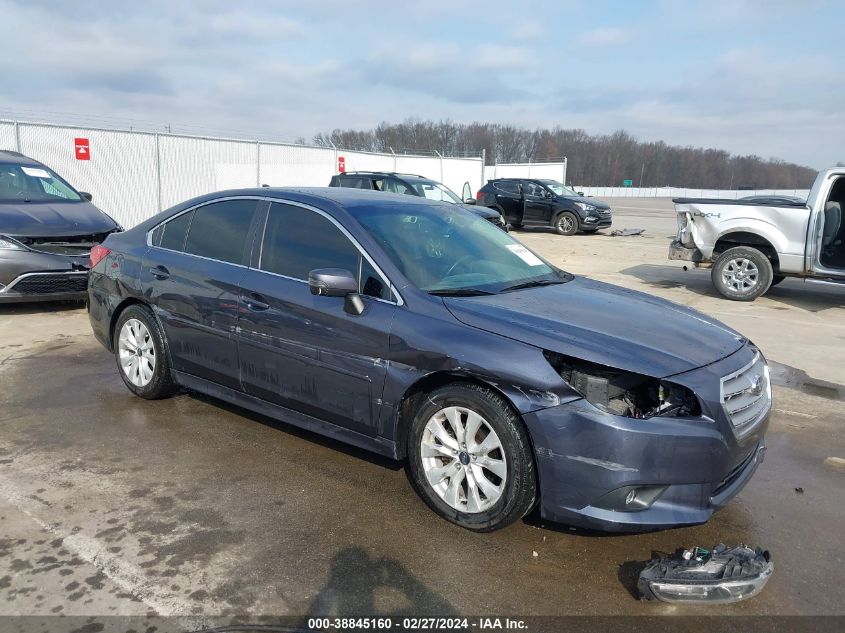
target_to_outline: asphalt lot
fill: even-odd
[[[643,237],[577,236],[566,238],[538,230],[515,233],[520,240],[569,271],[666,297],[715,316],[754,339],[773,363],[776,388],[767,459],[745,490],[707,525],[639,535],[603,536],[540,523],[536,516],[493,534],[471,534],[438,518],[416,497],[399,465],[200,396],[184,394],[165,401],[146,402],[124,388],[111,357],[91,336],[85,311],[76,305],[0,306],[0,615],[119,615],[348,614],[710,614],[715,610],[642,603],[635,598],[637,562],[682,547],[742,542],[770,549],[775,563],[774,576],[761,596],[714,612],[736,614],[845,614],[842,537],[845,502],[845,473],[827,458],[845,458],[842,405],[845,394],[845,290],[788,280],[751,305],[719,299],[705,271],[687,271],[665,257],[675,223],[669,200],[614,199],[615,228],[646,228]]]

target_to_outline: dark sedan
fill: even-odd
[[[16,152],[0,151],[0,303],[52,300],[80,300],[86,297],[89,251],[109,234],[121,229],[114,220],[90,203],[90,194],[80,193],[46,166]]]
[[[521,518],[537,504],[545,519],[608,530],[632,531],[704,522],[746,484],[762,459],[771,398],[767,364],[760,352],[740,334],[701,314],[654,297],[571,275],[548,263],[506,233],[461,207],[407,196],[343,188],[321,189],[247,189],[203,196],[174,207],[124,233],[114,234],[93,250],[89,292],[90,322],[99,341],[115,355],[118,373],[129,390],[148,400],[168,396],[182,386],[406,462],[410,480],[424,501],[444,518],[472,530],[491,531]]]
[[[506,223],[515,228],[532,227],[550,227],[562,235],[572,235],[578,232],[591,233],[612,226],[612,212],[610,206],[603,202],[585,197],[555,180],[539,179],[500,178],[488,181],[477,193],[478,204],[497,210],[504,216]]]

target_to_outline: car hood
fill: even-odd
[[[580,196],[574,197],[576,196],[559,196],[558,199],[561,200],[572,202],[586,203],[595,207],[598,209],[611,209],[610,205],[602,201],[598,200],[594,198],[589,198]]]
[[[475,205],[459,204],[458,206],[463,209],[470,211],[483,218],[487,219],[499,217],[500,213],[499,212],[487,207],[479,205]]]
[[[107,232],[116,228],[116,224],[112,219],[88,201],[81,202],[53,203],[0,203],[0,234],[15,236],[49,237],[60,236],[83,235]]]
[[[471,326],[565,355],[615,368],[661,378],[685,372],[717,361],[739,350],[747,342],[743,336],[723,324],[696,311],[650,295],[587,279],[577,277],[566,283],[478,297],[444,297],[444,304],[458,320]]]

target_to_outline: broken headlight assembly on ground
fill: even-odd
[[[547,351],[543,354],[561,378],[593,405],[606,413],[637,419],[645,419],[657,416],[687,417],[701,415],[700,402],[692,391],[683,386],[639,374],[620,370]]]
[[[638,589],[642,598],[670,603],[690,603],[727,604],[752,597],[761,591],[771,576],[774,568],[769,552],[741,545],[729,548],[722,543],[710,550],[698,547],[685,551],[674,558],[655,558],[641,571],[638,582]]]

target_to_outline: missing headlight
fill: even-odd
[[[639,419],[661,416],[683,417],[700,415],[701,411],[698,399],[690,390],[682,386],[639,374],[620,370],[547,351],[543,355],[566,382],[589,402],[598,408],[610,414]]]

